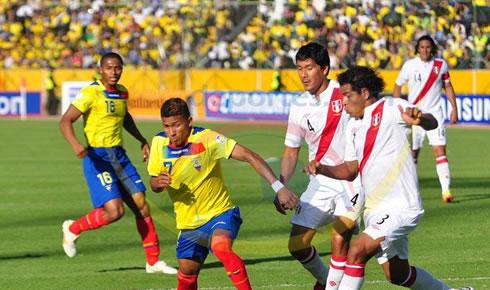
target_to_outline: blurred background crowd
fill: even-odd
[[[294,67],[294,55],[300,46],[309,41],[316,41],[328,47],[332,69],[344,68],[354,65],[367,65],[378,69],[399,69],[406,58],[414,56],[414,41],[423,34],[430,34],[438,41],[439,55],[447,60],[452,69],[490,68],[490,6],[487,0],[448,1],[342,0],[274,0],[270,1],[176,0],[105,1],[69,0],[52,1],[40,0],[0,0],[0,68],[92,68],[96,66],[99,56],[108,51],[116,51],[123,55],[127,65],[138,67],[179,69],[184,68],[270,68],[277,69]]]

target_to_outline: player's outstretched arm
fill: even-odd
[[[147,163],[150,152],[150,148],[147,141],[138,129],[132,117],[128,112],[125,116],[123,124],[124,128],[136,139],[140,142],[142,151],[143,151],[143,161]]]
[[[338,165],[334,166],[330,166],[324,165],[319,162],[313,159],[304,169],[305,173],[312,175],[320,174],[336,179],[352,181],[357,177],[358,173],[358,161],[345,161]]]
[[[283,182],[286,186],[289,181],[295,170],[297,163],[300,150],[300,147],[296,148],[286,146],[283,153],[283,157],[281,163],[281,171],[280,176],[281,182]]]
[[[299,200],[295,194],[288,189],[278,180],[270,166],[265,162],[261,156],[245,147],[239,144],[236,144],[231,154],[231,158],[249,163],[255,170],[261,176],[272,186],[274,190],[277,194],[276,198],[278,202],[276,205],[276,209],[280,212],[285,214],[285,209],[291,209],[295,208],[299,204]]]
[[[63,136],[71,146],[75,154],[78,158],[82,158],[87,154],[85,146],[81,144],[77,138],[73,127],[73,123],[80,118],[82,112],[72,105],[70,105],[67,111],[63,115],[59,123],[60,129]]]

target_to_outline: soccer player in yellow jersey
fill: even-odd
[[[200,269],[210,250],[223,264],[230,279],[238,290],[251,289],[243,260],[232,250],[232,244],[237,235],[242,221],[239,208],[232,203],[229,192],[224,183],[219,160],[231,158],[249,163],[272,187],[277,194],[276,198],[285,209],[295,208],[299,199],[278,180],[271,169],[261,157],[233,140],[211,130],[192,126],[192,121],[187,104],[180,98],[170,98],[161,106],[161,114],[164,132],[159,133],[153,138],[148,169],[151,188],[156,192],[167,190],[173,202],[176,215],[176,226],[180,232],[177,245],[177,257],[179,265],[177,290],[188,290],[197,289],[197,280]]]
[[[61,119],[60,126],[63,135],[71,146],[76,156],[82,159],[84,172],[94,208],[91,212],[74,221],[69,219],[63,223],[63,247],[66,254],[70,257],[75,257],[76,251],[75,242],[82,232],[96,229],[116,221],[122,217],[124,213],[123,200],[135,214],[137,229],[141,236],[143,245],[147,260],[146,267],[146,272],[150,273],[161,272],[169,274],[177,274],[176,270],[159,259],[160,248],[154,224],[150,215],[150,211],[145,199],[145,187],[138,172],[129,159],[123,147],[122,130],[125,129],[140,142],[145,162],[150,150],[146,140],[138,130],[133,119],[127,110],[128,90],[118,83],[123,70],[123,60],[117,53],[107,53],[101,58],[99,70],[101,81],[96,81],[81,90],[79,96],[70,106]],[[73,123],[83,115],[84,122],[84,130],[87,146],[81,144],[74,133]]]

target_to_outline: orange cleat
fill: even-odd
[[[446,203],[450,203],[454,201],[454,197],[453,196],[449,191],[446,191],[442,193],[442,198],[445,204]]]

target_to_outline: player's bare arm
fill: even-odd
[[[299,200],[296,195],[284,186],[282,184],[276,177],[269,165],[258,154],[239,144],[236,144],[231,154],[231,158],[249,163],[255,170],[259,174],[270,184],[277,193],[276,197],[279,202],[279,205],[283,207],[282,213],[285,213],[283,209],[292,209],[297,207]]]
[[[296,167],[300,150],[300,147],[296,148],[285,146],[281,163],[281,172],[280,174],[281,178],[281,182],[283,182],[286,186],[294,172]]]
[[[422,113],[418,108],[414,107],[409,107],[404,110],[400,105],[398,110],[400,110],[402,119],[408,124],[421,126],[425,130],[431,130],[437,128],[438,124],[437,120],[435,118],[432,114],[426,113]]]
[[[456,124],[458,121],[458,112],[455,92],[451,82],[449,81],[450,82],[446,82],[444,87],[448,100],[452,107],[452,110],[450,116],[450,120],[451,124]]]
[[[140,142],[142,151],[143,153],[143,161],[147,163],[149,155],[150,151],[150,148],[147,141],[137,128],[133,118],[132,117],[128,112],[125,116],[123,124],[124,128],[136,139]]]
[[[156,192],[161,192],[170,186],[172,180],[170,175],[165,172],[163,172],[159,174],[161,175],[155,176],[151,176],[150,181],[150,185],[153,191]]]
[[[70,105],[67,111],[62,116],[59,124],[62,134],[67,141],[71,146],[75,154],[79,158],[83,158],[86,154],[86,147],[80,143],[75,134],[73,126],[74,122],[79,119],[82,114],[77,108],[72,105]]]
[[[401,86],[400,86],[396,84],[394,85],[393,96],[395,98],[400,98],[401,96]]]
[[[305,173],[312,175],[320,174],[329,177],[336,179],[352,181],[357,177],[358,173],[358,161],[345,161],[339,165],[333,166],[324,165],[319,162],[313,159],[304,169]]]

